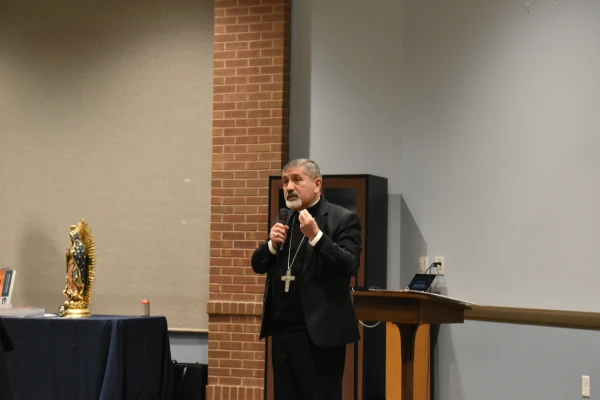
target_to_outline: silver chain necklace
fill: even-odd
[[[285,281],[285,292],[289,292],[290,282],[295,280],[295,276],[291,276],[291,268],[297,256],[303,242],[306,236],[304,235],[297,249],[294,257],[291,263],[290,262],[291,251],[293,235],[293,228],[295,220],[295,215],[294,215],[291,228],[290,238],[290,242],[288,250],[288,267],[285,275],[281,277],[281,281]]]

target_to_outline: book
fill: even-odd
[[[15,281],[16,271],[12,269],[5,268],[0,270],[0,308],[7,308],[11,306],[11,300]]]
[[[8,308],[0,308],[0,316],[5,317],[46,317],[45,308],[29,307],[10,307]]]

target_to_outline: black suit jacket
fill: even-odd
[[[300,292],[305,321],[309,335],[315,344],[321,347],[330,347],[359,341],[360,336],[350,292],[350,281],[359,267],[362,248],[360,220],[357,215],[344,208],[330,203],[322,196],[320,200],[323,204],[318,208],[318,215],[313,215],[323,235],[314,247],[307,243],[304,263],[302,269],[302,278]],[[263,303],[262,321],[260,339],[270,335],[273,297],[272,285],[282,283],[279,277],[273,277],[279,255],[274,255],[269,251],[268,239],[256,249],[252,257],[252,268],[256,273],[267,274]],[[288,226],[293,212],[290,212],[287,221]]]

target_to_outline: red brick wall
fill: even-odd
[[[215,0],[213,143],[210,272],[210,296],[207,308],[209,315],[209,384],[207,390],[207,399],[263,399],[265,343],[258,340],[264,277],[254,274],[250,266],[250,257],[257,245],[266,238],[268,223],[268,176],[279,174],[288,157],[289,62],[290,36],[290,0]]]

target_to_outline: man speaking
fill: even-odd
[[[359,267],[361,250],[361,225],[357,215],[339,206],[329,203],[322,195],[322,177],[318,166],[313,160],[299,159],[290,162],[282,170],[284,196],[288,208],[270,230],[268,239],[256,249],[252,257],[252,268],[258,274],[267,274],[263,304],[263,312],[260,338],[272,336],[272,359],[274,379],[275,400],[341,400],[346,344],[360,340],[357,322],[350,294],[350,281]]]

